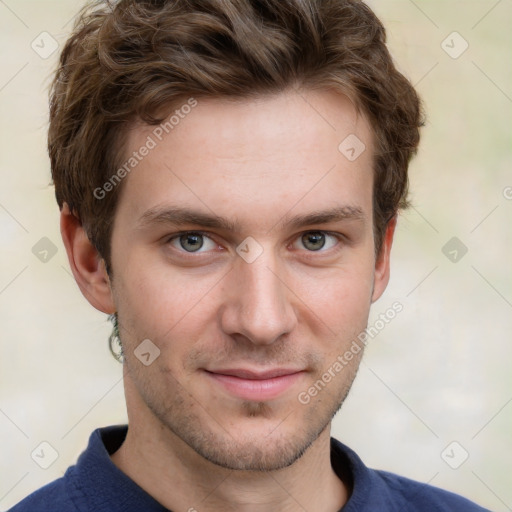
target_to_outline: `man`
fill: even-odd
[[[388,473],[368,469],[353,451],[330,436],[330,422],[345,400],[361,360],[370,305],[382,295],[389,281],[390,253],[399,208],[407,206],[407,166],[419,142],[420,102],[409,82],[395,69],[385,45],[385,29],[367,6],[357,0],[123,0],[115,3],[99,1],[84,11],[63,51],[51,95],[49,147],[63,239],[75,279],[88,302],[114,319],[113,348],[120,342],[129,426],[104,428],[93,432],[87,449],[64,477],[25,498],[13,511],[345,511],[477,511],[485,509],[453,494]]]

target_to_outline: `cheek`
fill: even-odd
[[[318,344],[318,348],[322,347],[325,358],[332,359],[340,353],[344,352],[351,343],[366,328],[371,303],[372,287],[372,272],[370,267],[359,267],[357,271],[352,267],[349,269],[333,269],[320,278],[318,274],[303,281],[297,291],[297,296],[302,298],[304,304],[301,309],[302,323],[306,325]]]
[[[116,284],[116,303],[125,320],[130,323],[129,328],[139,337],[146,337],[158,339],[171,336],[176,332],[191,331],[208,317],[211,306],[211,300],[222,276],[220,273],[199,275],[165,266],[148,264],[147,259],[145,263],[137,263],[133,261],[125,268],[130,268]]]
[[[356,312],[361,309],[366,309],[370,306],[373,286],[373,268],[369,265],[360,265],[344,264],[330,269],[310,270],[290,276],[292,280],[292,288],[299,298],[316,310],[330,314],[339,314],[343,315]]]

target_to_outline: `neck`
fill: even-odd
[[[169,510],[177,511],[181,510],[207,512],[229,511],[250,512],[277,510],[288,512],[315,510],[326,512],[338,512],[348,499],[347,488],[334,472],[330,460],[330,423],[299,460],[286,468],[269,472],[247,471],[235,471],[220,467],[204,459],[154,418],[140,422],[131,420],[126,440],[121,447],[112,457],[113,463],[149,494]]]

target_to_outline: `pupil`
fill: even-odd
[[[306,247],[312,250],[318,250],[322,248],[325,244],[325,238],[323,233],[311,233],[304,235],[303,240]],[[321,241],[320,245],[314,245],[319,243]]]
[[[182,246],[185,250],[189,252],[193,252],[201,248],[203,244],[202,235],[198,234],[186,234],[181,236],[180,241]]]

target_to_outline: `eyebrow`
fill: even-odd
[[[191,209],[184,207],[158,207],[158,206],[145,211],[138,220],[136,225],[136,229],[144,229],[153,225],[166,224],[171,224],[177,226],[189,224],[233,232],[241,231],[239,222],[230,220],[224,217]],[[309,225],[313,225],[352,220],[364,221],[366,217],[364,213],[360,207],[347,205],[324,210],[315,211],[305,214],[292,217],[286,216],[273,226],[279,225],[284,228],[297,229]]]

